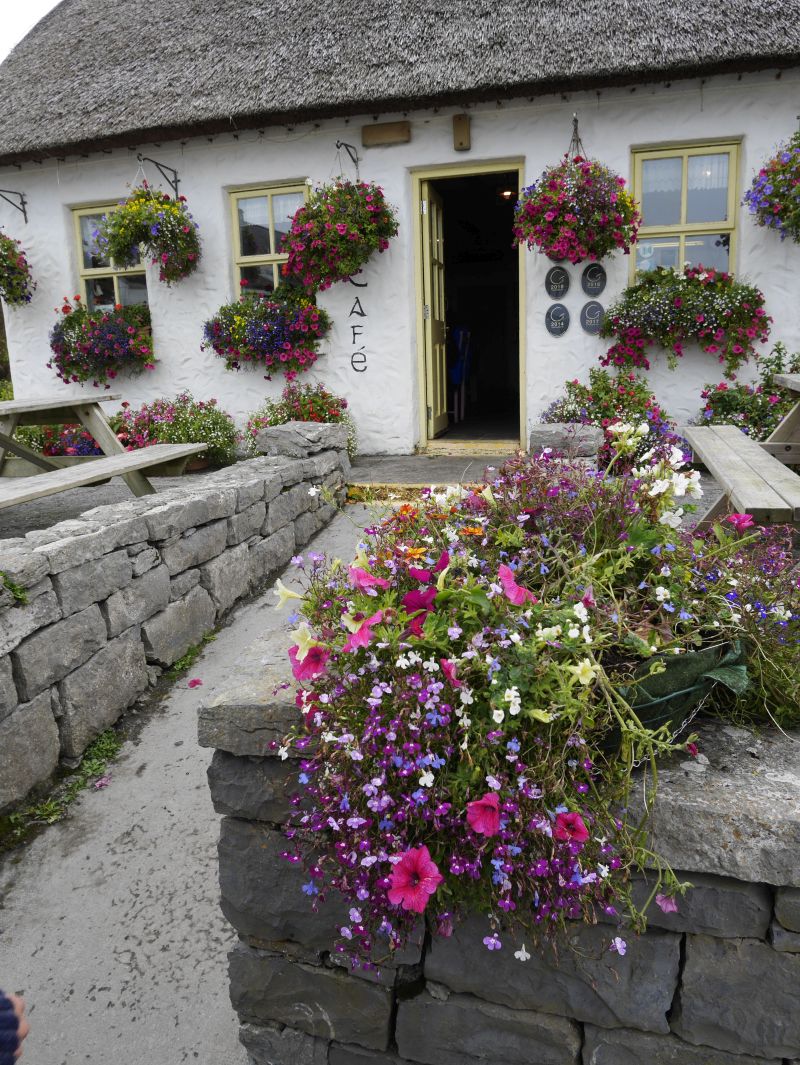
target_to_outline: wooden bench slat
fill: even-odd
[[[66,395],[58,397],[40,398],[34,398],[27,400],[10,400],[0,402],[0,417],[10,414],[21,414],[39,411],[56,410],[89,404],[121,400],[121,394],[113,393],[106,393],[98,396],[78,395]]]
[[[744,457],[748,464],[786,503],[792,510],[792,521],[800,519],[800,477],[762,447],[760,443],[748,437],[744,437],[747,446],[744,450]],[[739,448],[744,434],[734,425],[721,425],[716,427],[718,437],[730,443],[731,448]]]
[[[206,450],[208,445],[200,443],[181,444],[158,444],[132,452],[97,459],[84,465],[63,468],[31,477],[11,478],[6,483],[0,482],[0,509],[21,503],[46,497],[73,488],[85,486],[133,471],[160,465],[166,461],[190,457]]]
[[[761,450],[758,444],[747,437],[735,426],[731,427],[740,439],[735,439],[719,433],[720,426],[686,427],[685,436],[698,457],[723,488],[735,509],[749,513],[757,520],[766,523],[790,522],[794,520],[794,510],[749,462],[746,456],[748,448],[753,448],[780,469],[785,469],[781,463]]]
[[[776,384],[787,389],[792,392],[800,394],[800,374],[776,374],[773,379]]]

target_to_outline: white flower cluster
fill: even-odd
[[[651,465],[646,464],[654,458],[655,453],[652,449],[642,456],[643,465],[632,470],[633,476],[645,483],[646,494],[652,498],[660,497],[660,522],[674,529],[680,527],[684,514],[684,507],[674,505],[676,500],[688,497],[698,499],[703,496],[699,471],[687,471],[682,449],[672,445],[669,456]]]

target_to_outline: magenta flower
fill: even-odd
[[[297,645],[293,645],[288,651],[294,677],[297,681],[311,680],[325,672],[327,662],[330,657],[330,652],[324,648],[318,645],[311,646],[302,661],[298,660],[297,653],[299,649]]]
[[[513,604],[518,606],[522,605],[527,601],[537,603],[538,599],[527,589],[518,584],[515,579],[513,571],[506,565],[502,563],[498,570],[498,578],[507,599]]]
[[[379,587],[385,589],[390,586],[390,582],[386,579],[377,577],[368,571],[359,567],[351,566],[348,571],[350,582],[354,588],[364,591],[374,587]]]
[[[188,681],[187,686],[189,689],[193,689],[203,685],[203,681],[198,678],[193,678]]]
[[[678,906],[674,897],[658,893],[655,898],[656,903],[664,913],[678,913]]]
[[[456,671],[456,663],[448,659],[440,658],[439,662],[443,673],[452,686],[458,688],[463,686],[461,681],[458,679]]]
[[[555,826],[553,833],[554,838],[560,841],[568,841],[582,843],[589,839],[589,833],[583,820],[577,812],[557,813]]]
[[[414,590],[407,593],[403,596],[401,601],[403,606],[407,613],[412,614],[421,610],[427,612],[431,610],[438,591],[435,587],[431,587],[424,590]]]
[[[379,610],[373,615],[362,622],[359,628],[355,633],[351,633],[348,638],[343,647],[343,651],[348,652],[353,652],[360,648],[366,648],[374,637],[371,626],[380,623],[383,618],[383,611]]]
[[[474,833],[488,837],[498,834],[500,827],[499,797],[496,792],[488,792],[481,799],[473,801],[467,804],[467,820]]]
[[[409,567],[408,573],[413,579],[422,583],[430,583],[432,579],[432,571],[424,569],[420,569],[415,567]]]
[[[750,514],[735,513],[728,516],[726,519],[734,528],[736,532],[740,534],[749,528],[753,527],[755,523],[753,518]]]
[[[404,853],[393,869],[390,878],[391,883],[387,893],[390,902],[394,905],[399,905],[404,909],[419,913],[423,913],[430,899],[444,879],[432,859],[427,846],[423,845],[418,848],[412,848]]]

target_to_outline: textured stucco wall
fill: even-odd
[[[747,74],[617,90],[472,107],[472,150],[467,153],[452,150],[451,111],[411,113],[412,139],[407,145],[360,150],[362,177],[380,182],[399,211],[400,233],[389,251],[369,264],[361,279],[367,289],[341,285],[320,297],[337,324],[311,377],[346,395],[359,424],[363,452],[410,452],[419,439],[419,390],[415,304],[411,167],[524,157],[526,184],[560,156],[569,141],[571,115],[577,109],[586,150],[630,178],[631,146],[742,137],[740,189],[777,142],[794,131],[799,71],[785,71],[779,80],[772,74]],[[213,395],[240,420],[264,398],[279,393],[283,379],[266,382],[258,372],[227,373],[213,353],[199,351],[202,322],[235,293],[228,189],[246,184],[309,178],[322,182],[338,171],[335,143],[338,138],[360,144],[360,127],[374,119],[368,116],[313,125],[228,135],[137,147],[180,171],[181,187],[202,230],[203,260],[197,274],[168,290],[151,275],[149,284],[158,370],[142,377],[118,383],[133,404],[189,386],[202,399]],[[21,398],[64,389],[45,365],[49,357],[48,336],[61,297],[76,289],[77,267],[70,208],[124,196],[138,174],[134,150],[0,169],[0,185],[23,190],[29,199],[29,225],[10,206],[0,203],[0,224],[24,242],[40,286],[31,305],[21,309],[5,308],[15,388]],[[567,377],[585,377],[603,345],[582,332],[576,320],[583,301],[576,275],[566,302],[574,317],[567,335],[555,340],[545,332],[543,316],[549,301],[542,284],[549,262],[529,253],[526,257],[526,336],[527,420],[532,425]],[[740,207],[737,272],[763,287],[774,322],[773,337],[800,346],[796,278],[800,249],[754,226]],[[706,379],[719,380],[717,364],[697,351],[686,356],[677,374],[670,374],[659,356],[652,377],[658,395],[676,417],[683,420],[697,412],[699,388]],[[365,326],[366,371],[353,372],[348,314],[357,293],[368,316],[349,319]],[[606,306],[628,281],[628,259],[618,255],[605,262],[609,283],[601,301]]]

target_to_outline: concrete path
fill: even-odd
[[[182,1065],[244,1065],[248,1058],[237,1040],[237,1021],[229,1003],[226,954],[235,937],[218,908],[216,845],[219,819],[212,809],[205,777],[210,752],[196,746],[197,706],[223,692],[241,673],[250,673],[279,644],[287,647],[286,614],[275,611],[272,592],[237,610],[232,621],[161,701],[132,720],[136,738],[125,745],[106,789],[87,793],[74,805],[66,821],[48,829],[30,845],[0,860],[0,987],[26,995],[32,1029],[21,1065]],[[306,548],[349,559],[368,515],[365,507],[348,507]],[[188,689],[187,680],[200,677],[204,686]]]

